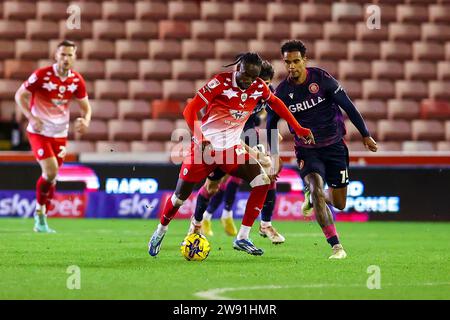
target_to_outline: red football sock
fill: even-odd
[[[38,180],[36,184],[36,195],[37,201],[39,205],[43,205],[46,204],[50,193],[50,190],[53,184],[45,179],[45,178],[41,176]]]
[[[244,216],[242,221],[242,225],[246,226],[251,227],[256,219],[260,213],[263,207],[268,189],[269,189],[269,184],[265,185],[259,186],[252,188],[246,207]]]
[[[178,211],[179,207],[175,207],[172,202],[172,197],[169,197],[165,205],[161,215],[160,222],[163,226],[167,226]]]
[[[56,189],[56,183],[52,183],[48,193],[46,204],[46,211],[48,212],[52,210],[53,210],[54,206],[52,205],[51,201],[54,197],[54,196]]]

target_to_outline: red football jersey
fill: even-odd
[[[236,82],[236,72],[224,72],[216,75],[204,86],[197,93],[207,104],[206,112],[202,119],[201,129],[204,137],[210,141],[214,149],[221,150],[229,148],[240,143],[240,139],[242,131],[247,120],[258,103],[260,99],[268,100],[272,94],[271,91],[262,79],[258,78],[245,90],[240,89]]]
[[[57,72],[57,64],[39,69],[34,72],[23,85],[26,89],[32,93],[32,97],[30,101],[30,106],[32,114],[41,119],[44,124],[42,132],[35,132],[29,123],[27,131],[50,137],[67,137],[69,125],[69,103],[72,98],[81,99],[87,97],[85,81],[81,75],[73,70],[69,70],[67,77],[61,78]]]

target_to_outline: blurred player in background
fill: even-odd
[[[82,112],[82,117],[75,119],[75,129],[77,133],[82,134],[86,132],[89,126],[91,117],[91,108],[88,100],[84,78],[80,74],[72,70],[76,57],[76,45],[73,41],[64,40],[58,44],[55,56],[56,63],[51,66],[37,69],[22,85],[15,94],[15,100],[21,111],[29,121],[27,132],[30,144],[35,157],[41,167],[42,173],[36,184],[36,203],[34,231],[48,233],[55,232],[47,225],[47,212],[51,210],[51,201],[55,192],[58,170],[62,165],[66,152],[66,147],[69,125],[69,101],[74,98],[78,103]]]
[[[351,121],[361,134],[364,145],[371,151],[377,151],[377,144],[371,136],[362,117],[340,84],[327,72],[319,68],[306,67],[306,48],[301,41],[292,40],[282,44],[281,51],[289,76],[276,88],[276,94],[288,107],[290,111],[301,125],[310,128],[315,136],[316,144],[310,145],[295,137],[295,150],[301,177],[305,185],[305,199],[302,211],[305,216],[310,216],[314,207],[316,218],[333,252],[329,259],[342,259],[346,257],[346,253],[340,243],[331,212],[327,203],[341,210],[345,209],[347,193],[349,158],[348,150],[343,138],[346,132],[343,115],[340,108],[344,109]],[[280,116],[269,110],[267,124],[268,134],[276,127]],[[324,189],[324,181],[328,186],[328,193]],[[275,148],[271,153],[278,153]]]
[[[159,253],[162,241],[168,229],[168,225],[186,199],[190,196],[195,185],[204,179],[217,168],[227,173],[241,178],[250,183],[251,190],[240,229],[233,243],[233,248],[255,255],[263,255],[263,250],[255,246],[249,238],[251,227],[261,211],[270,183],[270,178],[258,162],[251,160],[249,155],[241,144],[240,138],[244,126],[258,102],[262,99],[271,104],[273,110],[288,122],[296,133],[310,143],[315,141],[309,129],[301,127],[279,98],[274,96],[264,81],[258,78],[261,70],[262,60],[258,54],[248,52],[232,64],[239,64],[239,70],[234,72],[225,72],[216,75],[201,89],[187,105],[183,113],[187,123],[193,134],[193,141],[191,145],[191,154],[184,159],[181,169],[175,192],[167,201],[162,211],[160,221],[149,242],[149,254],[154,257]],[[207,108],[200,125],[196,114],[205,107]],[[200,233],[201,221],[193,220],[196,229]]]
[[[220,179],[221,175],[220,169],[216,169],[207,179],[198,194],[195,212],[195,219],[202,222],[202,233],[208,236],[213,236],[211,219],[214,213],[220,205],[223,199],[224,207],[221,217],[221,222],[226,233],[231,236],[235,236],[238,233],[234,223],[232,207],[234,205],[236,194],[242,182],[240,178],[226,176],[225,179]],[[264,165],[272,166],[271,162],[267,163],[265,151],[265,147],[259,143],[259,138],[257,128],[260,124],[267,105],[266,101],[260,101],[245,124],[243,131],[244,138],[244,142],[256,152],[260,162]],[[272,225],[271,221],[276,199],[276,181],[271,182],[261,214],[261,221],[259,231],[260,235],[267,238],[275,244],[283,243],[285,239]],[[272,92],[274,91],[271,82],[274,76],[274,70],[269,61],[263,61],[259,77],[268,85]]]

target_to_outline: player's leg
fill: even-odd
[[[42,160],[38,160],[42,172],[36,184],[36,202],[35,219],[34,232],[52,233],[56,232],[50,228],[49,228],[47,220],[47,213],[49,208],[48,204],[50,201],[55,188],[56,182],[56,178],[58,171],[58,163],[55,157],[50,157]]]
[[[270,185],[261,214],[261,220],[260,224],[259,233],[262,237],[266,237],[274,244],[280,244],[285,242],[285,238],[272,226],[272,217],[275,206],[276,200],[276,183],[274,180]]]
[[[234,223],[233,217],[233,213],[232,209],[234,204],[237,192],[242,182],[240,178],[232,177],[227,180],[226,189],[224,195],[224,208],[222,212],[221,218],[221,222],[227,235],[236,236],[237,232],[237,229]]]

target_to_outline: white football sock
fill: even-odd
[[[39,214],[37,213],[40,212],[44,214],[45,216],[46,212],[46,207],[45,203],[44,205],[42,205],[36,202],[36,207],[35,214]]]
[[[272,226],[271,221],[262,221],[261,219],[261,226],[265,228],[265,227],[269,227]]]
[[[157,229],[158,234],[161,234],[159,235],[166,233],[167,229],[168,231],[168,226],[164,226],[160,223],[159,222]]]
[[[221,219],[222,217],[222,219],[231,218],[233,217],[233,211],[231,210],[226,210],[224,209],[222,213]]]
[[[246,226],[242,225],[241,226],[239,232],[237,236],[237,238],[238,240],[247,239],[249,238],[249,234],[250,234],[251,227]]]
[[[205,211],[204,215],[203,216],[204,220],[211,220],[211,219],[213,215],[214,214],[207,212],[209,211]]]

